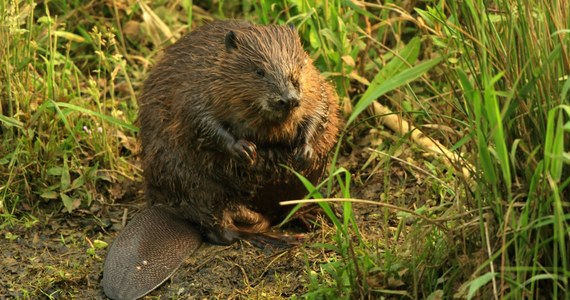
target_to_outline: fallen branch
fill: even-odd
[[[410,134],[411,139],[423,149],[431,153],[446,157],[441,161],[451,167],[461,170],[462,175],[466,178],[471,178],[472,170],[475,170],[473,166],[467,162],[459,155],[449,150],[438,141],[426,136],[423,132],[406,121],[402,119],[400,115],[393,112],[385,106],[375,101],[370,106],[373,111],[373,114],[382,116],[380,121],[389,128],[402,136],[408,134]]]

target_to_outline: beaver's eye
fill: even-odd
[[[298,89],[300,86],[299,82],[296,78],[292,78],[291,81],[292,85],[296,88]]]
[[[256,75],[258,75],[260,77],[264,77],[265,75],[265,71],[263,69],[259,68],[258,67],[255,71]]]

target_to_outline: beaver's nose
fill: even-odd
[[[282,95],[277,101],[277,106],[282,110],[289,110],[298,107],[300,104],[300,97],[299,92],[298,92],[294,90],[289,90],[282,94]]]

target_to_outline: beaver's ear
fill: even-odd
[[[288,27],[293,30],[295,31],[296,29],[295,25],[293,24],[288,24]]]
[[[227,51],[231,51],[238,48],[237,41],[237,37],[235,32],[234,31],[230,31],[226,34],[225,39],[225,44]]]

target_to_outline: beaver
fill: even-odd
[[[191,32],[166,49],[162,58],[151,71],[143,86],[139,102],[139,116],[142,163],[146,197],[150,208],[131,221],[111,246],[105,262],[103,281],[105,293],[112,298],[136,298],[142,296],[163,282],[201,242],[200,236],[215,244],[229,244],[239,239],[247,239],[262,235],[287,212],[278,202],[303,197],[307,191],[294,173],[282,166],[290,166],[315,183],[326,169],[328,154],[336,142],[341,122],[339,114],[338,99],[333,87],[320,74],[303,48],[296,30],[291,26],[255,25],[242,20],[213,21]],[[184,248],[164,273],[155,276],[157,267],[151,266],[161,259],[160,248]],[[158,241],[157,254],[149,253],[148,247]],[[170,232],[187,237],[186,244],[175,244],[185,239]],[[140,286],[140,278],[150,281]]]

